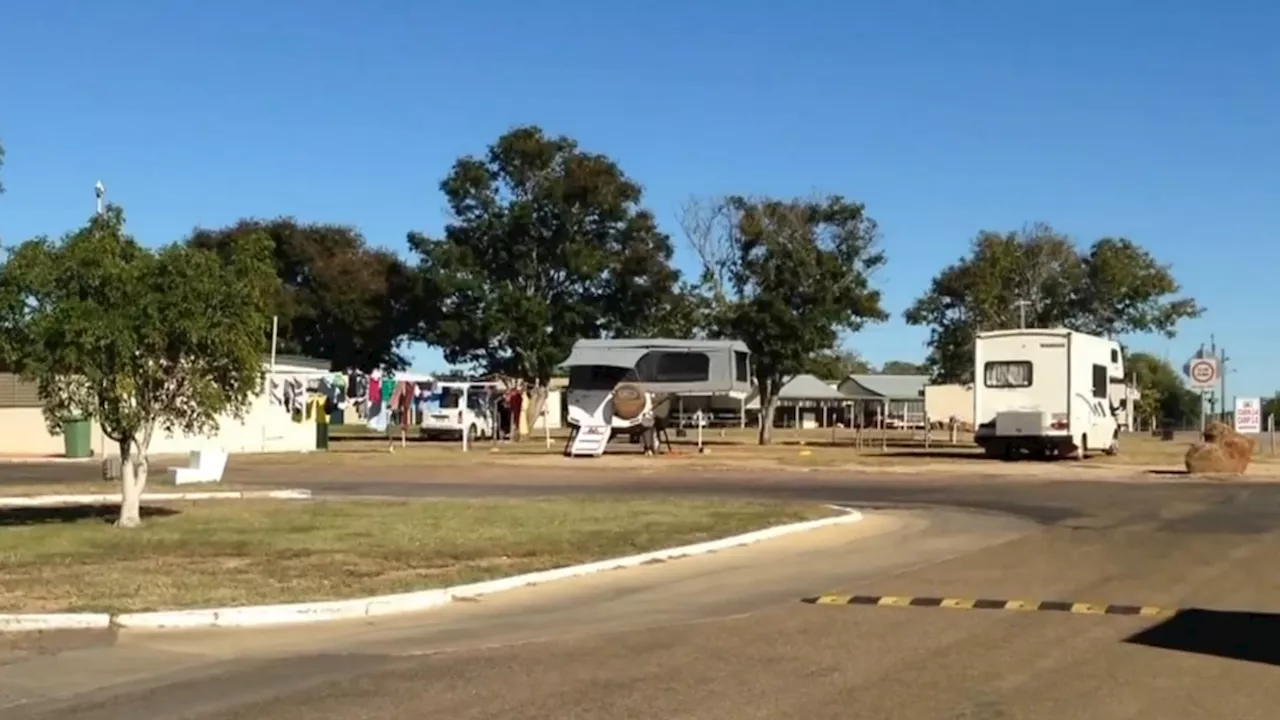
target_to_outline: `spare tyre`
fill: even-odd
[[[645,409],[647,403],[645,393],[635,384],[625,383],[617,386],[613,392],[612,402],[614,415],[623,420],[633,420],[641,416]]]

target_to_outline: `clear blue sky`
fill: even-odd
[[[926,334],[897,318],[940,267],[958,258],[979,228],[1010,229],[1042,219],[1086,242],[1104,234],[1130,236],[1172,263],[1184,286],[1210,309],[1203,320],[1184,325],[1178,339],[1134,338],[1131,345],[1182,361],[1213,331],[1236,360],[1229,393],[1270,393],[1280,387],[1272,301],[1280,248],[1271,235],[1280,207],[1279,3],[1258,1],[1214,3],[1152,0],[781,1],[519,2],[418,2],[97,0],[71,3],[0,0],[0,139],[8,151],[0,213],[0,237],[9,242],[75,227],[93,209],[92,184],[100,178],[148,244],[174,241],[195,225],[224,225],[244,216],[280,216],[356,224],[376,243],[403,250],[406,230],[439,231],[443,204],[437,185],[457,154],[476,152],[513,124],[536,123],[614,157],[647,188],[647,201],[673,236],[678,205],[688,194],[841,192],[864,202],[882,225],[890,263],[878,278],[895,320],[855,336],[850,343],[872,361],[922,359]],[[438,351],[414,349],[417,368],[441,367]]]

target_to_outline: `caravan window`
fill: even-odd
[[[646,354],[637,364],[638,376],[642,382],[669,383],[706,382],[710,375],[710,357],[704,352],[679,352],[653,351]]]
[[[735,382],[750,383],[749,360],[749,353],[741,351],[734,351],[735,369]]]
[[[630,368],[590,365],[592,366],[574,366],[570,368],[569,387],[574,389],[611,391],[620,383],[628,379],[628,375],[634,372]]]
[[[1093,397],[1099,399],[1104,399],[1108,398],[1109,374],[1107,366],[1094,364],[1092,367],[1092,375]]]
[[[984,365],[984,385],[989,388],[1023,388],[1032,386],[1032,363],[1028,361],[1008,361],[1006,362],[989,362]]]

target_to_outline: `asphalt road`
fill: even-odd
[[[660,476],[602,481],[575,475],[556,480],[366,481],[318,478],[307,484],[320,492],[419,496],[688,493],[800,498],[847,503],[874,510],[866,523],[767,545],[521,591],[396,621],[242,633],[132,634],[97,639],[59,653],[12,652],[0,663],[0,718],[131,718],[394,718],[445,715],[456,718],[693,718],[862,717],[923,719],[1272,718],[1280,695],[1280,606],[1280,583],[1274,559],[1280,554],[1280,486],[1174,483],[965,481],[934,478],[849,479],[826,474],[747,477],[723,474],[708,478]],[[799,598],[826,593],[1077,601],[1192,608],[1169,619],[1000,611],[805,605]]]

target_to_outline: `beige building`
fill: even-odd
[[[972,384],[943,384],[925,386],[925,411],[931,422],[938,423],[948,423],[952,418],[969,426],[973,426],[974,392]]]
[[[310,451],[316,449],[316,425],[314,417],[307,417],[305,413],[295,415],[271,399],[268,380],[257,396],[253,398],[243,418],[224,417],[216,433],[201,436],[175,435],[157,429],[148,452],[153,455],[183,454],[205,447],[218,447],[229,453]],[[64,438],[61,434],[48,432],[36,387],[12,374],[0,374],[0,457],[40,458],[65,456]],[[90,427],[90,447],[95,457],[119,456],[118,445],[105,436],[96,421]],[[277,364],[273,377],[278,379],[292,377],[304,378],[317,374],[318,366]]]

